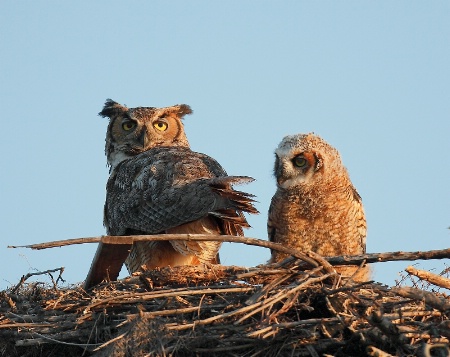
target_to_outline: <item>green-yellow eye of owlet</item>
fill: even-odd
[[[123,130],[128,131],[129,131],[135,128],[136,124],[134,122],[130,121],[126,121],[122,123],[122,126]]]
[[[153,124],[153,125],[156,129],[160,131],[164,131],[166,130],[168,126],[167,123],[160,121],[158,121]]]
[[[306,159],[302,156],[300,155],[295,157],[294,156],[293,162],[296,167],[302,168],[306,167],[308,163]]]

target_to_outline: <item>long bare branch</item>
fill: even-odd
[[[420,251],[411,252],[407,252],[399,251],[395,252],[373,253],[363,254],[365,255],[345,256],[328,257],[324,258],[329,261],[333,265],[358,265],[364,262],[364,259],[368,263],[373,263],[391,261],[410,261],[419,260],[442,259],[446,259],[450,258],[450,249],[444,249],[440,250]]]
[[[259,239],[246,237],[226,235],[213,236],[202,234],[159,234],[157,235],[144,235],[122,236],[106,236],[79,238],[41,243],[22,246],[8,246],[8,248],[29,248],[37,250],[64,246],[69,245],[88,243],[97,243],[101,242],[105,244],[131,244],[140,241],[165,241],[169,240],[200,241],[216,241],[240,243],[248,245],[259,246],[282,252],[294,256],[315,267],[319,266],[317,261],[309,257],[304,253],[298,250],[285,246],[281,244]]]
[[[284,246],[280,244],[260,239],[247,237],[241,237],[225,235],[215,236],[195,234],[160,234],[156,235],[116,236],[104,236],[80,238],[71,239],[19,246],[8,246],[8,248],[29,248],[37,250],[78,244],[102,242],[108,244],[131,244],[137,241],[189,240],[194,241],[216,241],[240,243],[268,248],[289,254],[304,261],[313,266],[318,266],[316,260],[297,250]],[[373,263],[391,261],[408,261],[438,259],[446,259],[450,258],[450,248],[445,249],[425,251],[405,252],[401,251],[393,252],[371,253],[360,255],[350,255],[330,257],[323,257],[332,265],[359,265],[365,261],[367,263]]]

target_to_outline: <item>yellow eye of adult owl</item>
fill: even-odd
[[[156,129],[160,131],[164,131],[166,130],[168,126],[167,123],[160,121],[158,121],[153,124],[153,125]]]
[[[296,156],[293,160],[293,162],[296,167],[302,168],[306,167],[308,163],[306,159],[302,156]]]
[[[125,131],[129,131],[135,128],[136,124],[135,122],[130,121],[126,121],[122,123],[122,127]]]

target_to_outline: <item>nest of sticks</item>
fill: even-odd
[[[87,291],[80,286],[60,288],[57,279],[53,279],[53,286],[26,282],[26,276],[16,286],[0,292],[0,356],[242,356],[448,356],[450,352],[448,345],[450,337],[450,299],[437,288],[433,292],[428,285],[431,283],[450,288],[450,279],[410,267],[406,277],[413,286],[388,287],[371,282],[355,282],[341,279],[327,260],[314,254],[308,257],[318,263],[312,266],[301,259],[291,257],[280,263],[248,268],[222,265],[171,267],[142,272],[122,280],[102,283]],[[54,271],[45,272],[53,277]]]

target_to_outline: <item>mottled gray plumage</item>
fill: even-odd
[[[242,227],[249,226],[240,210],[252,210],[249,202],[251,195],[241,192],[232,190],[230,185],[248,182],[254,180],[248,177],[230,177],[216,161],[206,155],[192,151],[188,148],[178,147],[155,147],[132,158],[121,162],[112,173],[107,183],[107,195],[105,207],[105,225],[108,229],[108,234],[115,235],[126,235],[136,231],[149,234],[163,233],[164,231],[201,218],[210,215],[218,218],[223,225],[233,223],[226,234],[242,234]]]
[[[100,115],[110,118],[106,140],[106,154],[112,170],[108,181],[104,217],[104,223],[109,235],[126,235],[172,233],[183,233],[243,235],[242,227],[249,227],[243,212],[258,213],[253,204],[252,195],[234,190],[231,185],[250,182],[252,178],[240,176],[228,176],[223,168],[213,159],[207,155],[191,151],[181,119],[184,115],[193,113],[190,107],[184,104],[163,108],[144,107],[128,108],[108,99]],[[147,268],[166,266],[198,264],[205,262],[218,263],[219,242],[170,241],[158,242],[138,242],[134,244],[125,263],[130,272],[138,271],[144,264]]]

